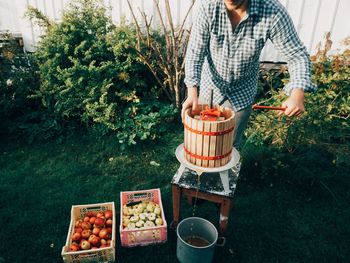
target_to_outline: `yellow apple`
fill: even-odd
[[[131,216],[130,219],[131,222],[135,222],[139,221],[139,216],[137,215],[133,215],[135,216]]]
[[[156,215],[153,213],[149,213],[147,217],[149,221],[154,221],[156,219]]]
[[[126,227],[127,227],[130,222],[129,218],[124,218],[123,221],[123,226]]]
[[[135,229],[136,227],[135,223],[129,223],[127,226],[128,229]]]
[[[139,213],[139,217],[141,220],[145,220],[146,218],[146,213],[141,213],[140,215]]]
[[[160,215],[161,214],[161,210],[159,206],[157,207],[155,207],[153,212],[157,215]]]
[[[163,220],[161,218],[157,218],[155,221],[155,223],[158,227],[159,226],[163,224]]]
[[[150,203],[149,203],[146,208],[148,212],[153,212],[155,207],[154,208],[154,204]]]
[[[146,221],[144,224],[144,227],[154,227],[155,226],[154,222],[150,221]]]
[[[136,227],[140,228],[144,225],[144,221],[142,220],[140,220],[135,223]]]

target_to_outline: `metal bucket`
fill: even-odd
[[[218,237],[218,233],[216,227],[210,222],[202,218],[196,217],[190,217],[183,220],[178,224],[177,231],[177,256],[178,260],[182,263],[208,263],[212,262],[213,257],[216,244]],[[198,246],[189,244],[187,239],[191,237],[197,237],[207,242],[206,243],[205,246]]]

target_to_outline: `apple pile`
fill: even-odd
[[[123,205],[122,212],[123,212],[122,219],[122,224],[124,229],[139,229],[163,225],[163,222],[161,213],[161,209],[159,205],[152,201],[143,201],[137,202],[133,205]]]
[[[74,251],[94,249],[102,248],[111,246],[112,231],[113,219],[113,215],[111,210],[107,210],[103,212],[87,212],[84,218],[76,221],[75,224],[74,232],[71,237],[72,242],[70,247],[70,251]]]

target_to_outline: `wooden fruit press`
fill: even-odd
[[[174,227],[179,223],[180,217],[181,197],[186,196],[189,203],[192,204],[194,198],[203,199],[218,204],[220,207],[219,228],[218,226],[220,241],[217,243],[224,245],[227,234],[227,230],[230,211],[233,205],[233,198],[235,191],[240,169],[240,156],[238,151],[232,147],[233,142],[234,114],[231,108],[218,107],[212,107],[212,95],[209,105],[199,105],[197,110],[192,110],[188,109],[185,114],[184,127],[184,143],[178,146],[175,153],[180,165],[171,182],[172,186],[173,204],[173,219],[172,226]]]

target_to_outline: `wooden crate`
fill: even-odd
[[[109,202],[107,203],[102,203],[82,205],[73,205],[71,211],[71,220],[65,245],[62,249],[61,255],[65,263],[76,263],[99,262],[105,262],[103,263],[115,262],[115,240],[116,224],[115,207],[114,202]],[[98,212],[102,212],[107,210],[111,210],[113,214],[112,237],[112,241],[110,247],[96,249],[92,250],[88,250],[73,252],[70,251],[71,239],[71,235],[74,234],[74,226],[76,221],[84,218],[87,212],[91,211]]]
[[[162,205],[160,189],[156,188],[158,189],[154,189],[135,191],[120,192],[120,233],[121,245],[125,247],[143,246],[161,243],[165,243],[167,240],[167,224],[165,219],[163,207]],[[145,228],[139,229],[127,229],[123,228],[123,205],[138,201],[152,201],[160,205],[161,211],[161,216],[163,221],[163,225],[159,226]]]
[[[220,167],[230,162],[233,145],[234,113],[230,108],[220,107],[220,110],[225,118],[225,120],[219,121],[206,121],[194,118],[194,116],[199,114],[200,111],[204,110],[207,105],[198,105],[198,108],[195,112],[189,109],[185,112],[184,129],[184,152],[186,160],[195,165],[203,167]]]

